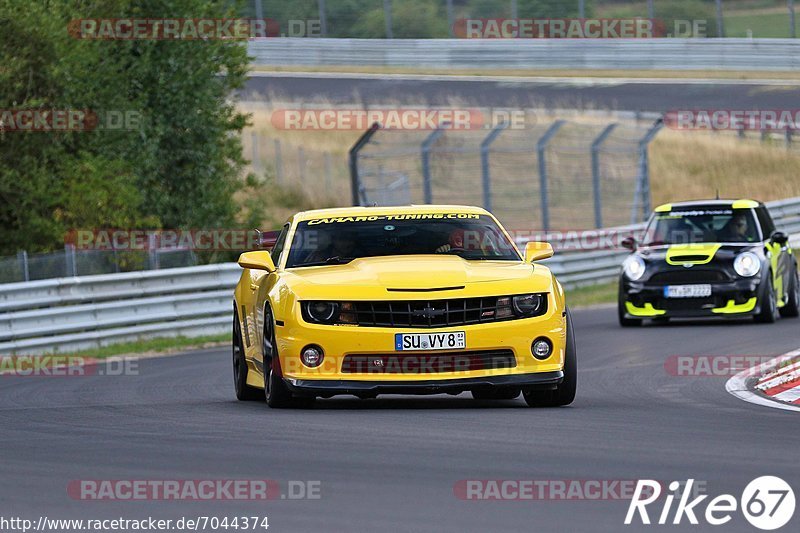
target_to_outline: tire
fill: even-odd
[[[794,275],[788,301],[784,307],[779,310],[782,317],[786,317],[788,318],[800,316],[800,276],[795,268],[795,275]]]
[[[516,399],[520,394],[520,389],[500,388],[502,389],[488,389],[490,390],[482,389],[470,391],[474,400],[509,400]]]
[[[777,306],[777,304],[772,277],[771,271],[768,275],[767,287],[765,288],[764,299],[759,314],[755,316],[755,321],[759,323],[775,323],[780,315]]]
[[[261,399],[263,395],[262,391],[247,384],[247,378],[249,371],[246,363],[242,339],[241,328],[237,311],[234,307],[233,317],[232,334],[232,355],[234,386],[237,399],[241,401],[252,401]]]
[[[523,395],[526,402],[529,407],[555,407],[568,405],[573,402],[576,394],[577,378],[577,360],[576,347],[571,314],[567,308],[567,340],[565,353],[564,374],[564,380],[553,390],[537,390],[523,391]]]
[[[642,319],[632,318],[628,318],[625,316],[626,312],[624,299],[622,294],[622,290],[620,287],[620,293],[618,299],[618,317],[619,323],[621,327],[638,327],[642,325],[643,321]]]
[[[275,338],[275,326],[270,308],[266,306],[264,313],[264,333],[262,337],[262,352],[264,360],[264,374],[265,387],[263,393],[263,397],[270,408],[277,408],[311,407],[316,399],[312,397],[294,397],[283,380],[280,365]]]

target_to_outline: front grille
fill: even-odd
[[[513,319],[514,316],[498,317],[497,306],[498,297],[484,297],[480,298],[464,298],[440,300],[353,302],[358,327],[395,327],[426,328],[456,326]]]
[[[681,270],[669,271],[654,273],[649,282],[656,284],[687,284],[706,283],[727,281],[729,279],[724,272],[716,270],[706,270],[685,269]]]
[[[471,371],[510,368],[516,367],[516,358],[511,350],[465,351],[461,352],[397,354],[352,354],[344,356],[341,373],[417,374],[432,374],[446,372]]]

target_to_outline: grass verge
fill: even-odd
[[[197,337],[171,337],[155,338],[116,344],[65,354],[89,358],[101,359],[113,356],[128,355],[146,355],[167,354],[190,349],[214,347],[230,343],[230,333]]]
[[[576,309],[596,305],[613,303],[617,301],[618,284],[616,280],[612,282],[571,289],[565,289],[567,302],[571,309]]]

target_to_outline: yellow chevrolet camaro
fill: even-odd
[[[241,400],[265,399],[271,407],[309,406],[316,398],[347,394],[369,399],[381,394],[458,394],[469,391],[475,399],[515,399],[521,392],[529,406],[559,406],[571,403],[575,397],[577,362],[572,324],[562,287],[548,268],[536,262],[554,255],[549,243],[528,243],[523,255],[490,212],[474,207],[429,205],[401,207],[358,207],[307,211],[296,214],[284,225],[271,252],[253,251],[242,254],[238,262],[244,269],[234,295],[233,326],[233,365],[236,396]]]

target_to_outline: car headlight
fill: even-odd
[[[530,317],[543,314],[546,308],[546,294],[524,294],[513,296],[511,299],[512,306],[514,314],[519,317]]]
[[[755,253],[749,252],[744,252],[736,257],[734,261],[734,269],[739,276],[746,277],[751,277],[756,275],[761,269],[761,262],[759,257]]]
[[[335,323],[337,321],[339,312],[339,303],[335,302],[319,301],[314,301],[310,302],[304,302],[303,309],[304,318],[313,322],[325,324]]]
[[[623,270],[626,276],[632,281],[636,281],[642,278],[646,269],[645,261],[638,255],[631,255],[623,262]]]

